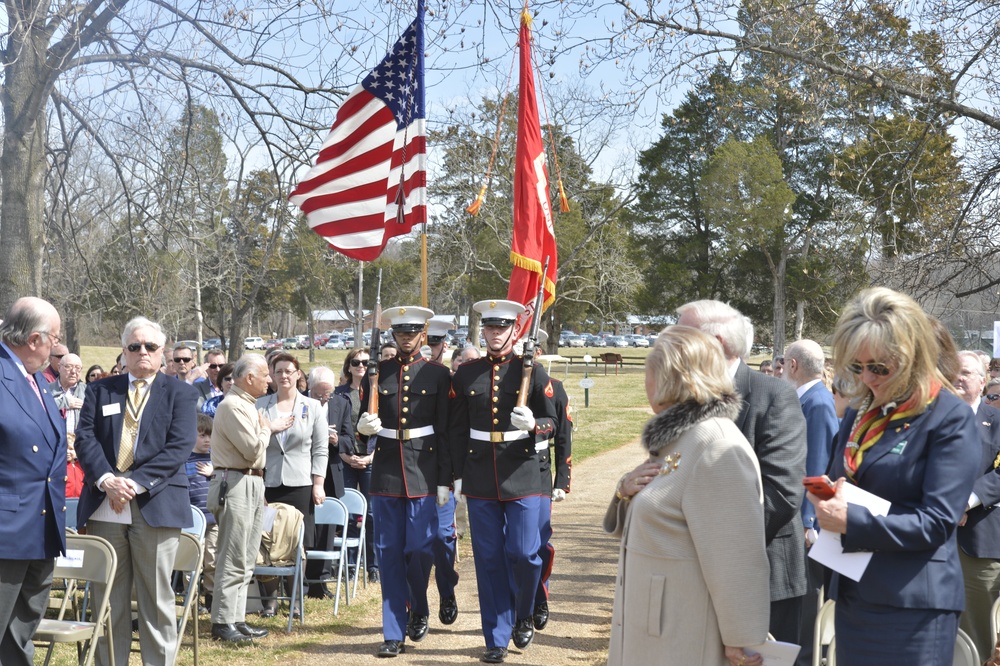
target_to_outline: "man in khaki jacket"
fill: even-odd
[[[234,386],[219,405],[214,422],[211,444],[212,463],[215,471],[210,483],[207,506],[215,515],[219,526],[215,590],[211,612],[213,639],[236,643],[266,636],[267,630],[250,627],[244,622],[247,591],[253,572],[261,538],[264,502],[263,478],[266,448],[271,434],[267,421],[256,409],[255,400],[266,392],[269,373],[264,357],[256,354],[245,354],[236,363],[233,374]]]

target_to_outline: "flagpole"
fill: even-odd
[[[355,347],[363,345],[364,314],[363,311],[363,274],[364,262],[359,260],[358,263],[358,304],[357,317],[354,326],[354,331]],[[362,344],[358,344],[359,338]]]
[[[428,302],[428,285],[427,262],[427,243],[426,224],[422,225],[421,240],[421,305],[425,308],[429,307]]]

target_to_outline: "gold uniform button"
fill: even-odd
[[[494,403],[498,402],[498,396],[494,396],[492,399],[492,400]]]
[[[403,379],[406,381],[410,380],[410,377],[408,375],[404,375]]]
[[[403,398],[403,402],[408,402],[409,398],[408,396],[404,396]]]
[[[68,481],[68,476],[64,476],[63,482]]]
[[[47,482],[51,483],[52,480],[51,477],[48,477],[47,480]]]
[[[496,385],[493,386],[493,391],[495,392],[500,390],[500,387]]]
[[[494,379],[495,383],[496,382],[500,381],[500,377],[499,375],[495,375],[493,379]]]
[[[474,390],[470,390],[470,395],[475,395],[475,391]]]
[[[409,391],[409,387],[408,386],[404,386],[403,389],[404,392]]]
[[[426,390],[421,390],[421,394],[424,395],[426,394]]]
[[[404,372],[408,372],[409,370],[409,365],[404,365],[402,368],[402,369]]]
[[[496,371],[494,372],[499,371],[500,367],[499,365],[494,365],[493,370]]]
[[[499,422],[498,419],[493,419],[493,423],[494,425],[498,425]]]
[[[46,515],[46,511],[44,508],[41,513],[41,515]]]
[[[401,409],[403,413],[408,413],[408,407],[405,407]]]
[[[400,421],[400,423],[405,425],[407,423],[407,419],[405,418],[401,418]]]
[[[496,407],[495,406],[492,410],[494,414],[498,412],[498,408]]]
[[[68,509],[67,508],[65,505],[62,509],[63,513],[64,512]]]
[[[388,390],[387,389],[383,389],[382,392],[384,394],[388,394]]]
[[[33,452],[38,452],[38,450],[39,450],[37,445],[31,447]]]

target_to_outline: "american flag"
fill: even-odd
[[[408,233],[413,226],[426,223],[426,129],[424,95],[424,7],[420,1],[416,17],[383,60],[345,100],[313,166],[289,197],[306,215],[310,227],[344,255],[364,261],[372,261],[381,254],[389,238]]]

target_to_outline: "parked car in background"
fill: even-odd
[[[249,337],[245,338],[244,342],[244,346],[246,350],[265,350],[265,341],[260,337]]]
[[[628,342],[628,346],[635,347],[641,347],[648,348],[650,344],[647,338],[644,336],[636,334],[625,336],[625,337]]]
[[[608,347],[628,347],[629,345],[628,340],[623,336],[608,336],[605,340]]]
[[[217,338],[211,338],[203,341],[202,346],[203,350],[207,351],[216,350],[222,350],[222,344],[221,339]]]
[[[569,347],[574,347],[581,348],[585,346],[585,341],[583,337],[579,335],[566,335],[565,338],[565,345]]]
[[[343,337],[339,334],[336,334],[329,336],[324,345],[324,349],[344,349],[345,345]]]
[[[585,341],[585,346],[590,347],[595,347],[602,348],[607,346],[605,339],[597,335],[584,335]]]
[[[655,343],[657,339],[659,334],[651,334],[647,336],[647,341],[648,339],[649,346],[651,346]]]
[[[297,345],[297,349],[308,349],[310,345],[310,339],[308,335],[296,335]]]
[[[286,350],[291,350],[298,349],[299,342],[297,337],[290,337],[282,340],[282,348]]]
[[[284,342],[280,339],[270,339],[265,342],[264,349],[269,351],[270,350],[279,350],[284,349]]]

